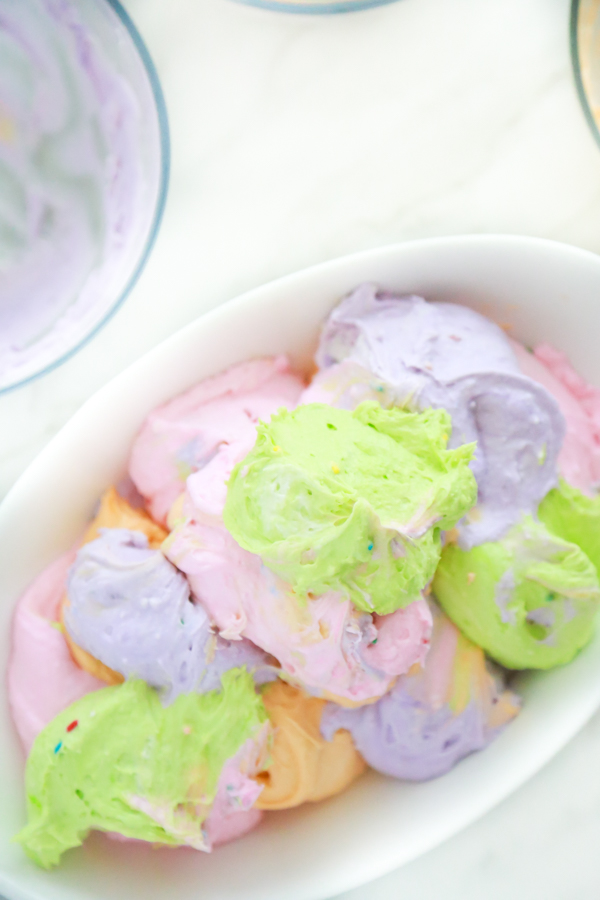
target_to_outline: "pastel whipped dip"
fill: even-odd
[[[95,516],[83,536],[82,545],[99,538],[102,530],[108,528],[127,529],[146,536],[149,548],[158,549],[167,535],[166,531],[152,520],[144,510],[133,506],[114,487],[110,486],[101,497]],[[89,653],[73,639],[64,623],[66,608],[69,602],[66,592],[66,576],[60,608],[60,620],[64,636],[74,659],[81,668],[107,684],[118,684],[124,680],[124,675],[106,665]]]
[[[158,690],[165,703],[172,702],[178,695],[193,692],[203,693],[220,688],[222,675],[229,669],[245,666],[256,675],[259,681],[275,677],[264,653],[247,641],[227,642],[212,631],[208,615],[202,606],[192,603],[187,579],[164,556],[159,549],[148,548],[148,538],[139,532],[122,529],[102,529],[100,536],[82,547],[71,566],[67,582],[67,601],[63,617],[64,627],[76,644],[110,669],[127,678],[141,679]]]
[[[134,43],[120,18],[107,3],[90,13],[71,0],[0,0],[0,389],[23,380],[55,362],[85,338],[117,302],[142,257],[156,211],[160,180],[160,141],[156,105],[148,75]]]
[[[309,696],[299,689],[279,681],[268,686],[263,693],[263,702],[274,730],[270,767],[259,775],[257,780],[264,787],[256,802],[258,808],[268,810],[292,808],[306,802],[316,802],[336,794],[348,787],[366,768],[364,761],[356,749],[348,731],[338,731],[331,740],[326,740],[320,733],[321,718],[326,704],[324,700]]]
[[[271,692],[268,699],[269,714],[277,725],[277,741],[269,746],[249,739],[222,767],[215,796],[202,829],[206,839],[205,849],[236,839],[260,823],[263,808],[284,808],[304,801],[300,798],[317,800],[323,791],[328,795],[341,789],[363,771],[364,765],[347,737],[330,744],[318,737],[322,749],[316,753],[315,744],[322,701],[312,700],[293,688],[281,684],[283,691]],[[35,581],[19,602],[13,628],[13,650],[9,670],[9,692],[12,714],[24,747],[29,752],[37,736],[64,710],[76,700],[104,687],[103,681],[111,683],[102,664],[69,640],[58,620],[65,593],[67,574],[77,556],[75,549],[49,566]],[[104,495],[96,517],[86,532],[86,538],[96,541],[98,523],[133,523],[138,515],[111,487]],[[244,664],[265,658],[259,651],[247,652],[248,641],[236,643],[238,661]],[[258,809],[256,797],[268,787],[265,803]],[[210,663],[212,683],[216,683],[213,659]],[[101,681],[87,672],[100,673]],[[253,681],[257,680],[257,670],[253,669]],[[122,829],[108,836],[122,835]],[[148,527],[142,515],[139,520]],[[39,679],[40,668],[45,677]]]
[[[177,469],[183,451],[189,461],[189,447],[209,448],[202,466],[188,475],[184,497],[174,504],[169,519],[171,533],[162,548],[171,562],[188,576],[193,597],[207,609],[222,638],[229,640],[249,639],[275,657],[289,680],[318,696],[330,696],[342,702],[360,703],[382,695],[398,674],[406,671],[426,653],[431,622],[427,608],[417,591],[410,606],[392,616],[377,616],[359,611],[342,593],[332,590],[314,594],[308,603],[299,602],[292,587],[265,566],[259,555],[244,550],[226,529],[221,518],[227,492],[226,479],[256,441],[259,408],[270,418],[282,405],[294,405],[303,385],[289,370],[284,358],[243,364],[215,376],[151,414],[134,444],[129,473],[157,515],[163,516],[164,498],[170,498],[184,486]],[[155,460],[153,485],[143,475]]]
[[[585,553],[575,544],[564,540],[530,517],[525,517],[499,541],[482,544],[466,552],[451,543],[445,547],[433,581],[433,590],[442,607],[463,633],[480,646],[496,661],[510,669],[548,668],[569,662],[591,638],[600,601],[600,590],[596,568]]]
[[[129,462],[130,483],[108,489],[79,545],[47,568],[24,594],[16,609],[9,679],[11,711],[26,750],[29,823],[18,837],[35,860],[47,867],[94,829],[124,838],[208,850],[258,827],[262,816],[332,796],[351,785],[368,766],[395,778],[422,780],[437,777],[499,736],[521,708],[507,669],[546,668],[566,663],[591,639],[600,598],[600,499],[596,492],[600,467],[600,392],[583,382],[559,352],[544,346],[528,351],[479,314],[463,307],[392,295],[367,284],[342,301],[325,323],[317,357],[318,370],[307,386],[283,357],[247,361],[209,378],[150,413],[134,443]]]

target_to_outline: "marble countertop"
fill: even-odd
[[[307,265],[365,248],[418,237],[469,232],[513,232],[552,238],[600,251],[600,151],[588,129],[573,85],[568,48],[569,0],[406,0],[365,12],[329,17],[305,17],[261,11],[226,0],[126,0],[125,5],[147,41],[162,80],[170,117],[173,156],[170,191],[163,225],[147,268],[124,306],[89,345],[49,376],[0,398],[0,497],[44,445],[90,394],[157,342],[203,312],[247,289]],[[377,882],[344,895],[344,900],[459,900],[577,900],[600,897],[600,720],[600,715],[535,779],[486,817],[438,849]]]

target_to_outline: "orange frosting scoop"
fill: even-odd
[[[100,500],[100,505],[97,513],[84,534],[83,543],[87,543],[99,537],[99,529],[104,528],[120,528],[142,532],[147,536],[150,548],[157,549],[169,534],[164,528],[154,522],[144,510],[133,508],[126,500],[122,498],[114,487],[109,487]]]
[[[318,801],[341,792],[365,770],[366,764],[354,747],[349,731],[339,730],[332,741],[327,741],[320,735],[320,722],[325,700],[308,696],[305,692],[282,681],[276,681],[263,691],[263,701],[275,730],[274,742],[271,750],[272,764],[268,771],[260,773],[257,778],[264,786],[255,806],[261,809],[272,810],[290,808],[308,801]]]

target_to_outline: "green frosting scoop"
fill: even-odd
[[[155,690],[142,681],[133,680],[88,694],[59,715],[38,735],[27,761],[26,777],[29,823],[16,837],[33,860],[45,868],[56,864],[65,850],[80,845],[90,829],[118,832],[127,837],[173,845],[187,844],[200,849],[207,849],[202,827],[216,794],[219,776],[225,762],[234,755],[248,738],[254,737],[267,716],[261,699],[255,692],[252,676],[242,669],[231,669],[222,676],[223,691],[180,695],[171,706],[163,707]]]
[[[452,425],[448,413],[441,409],[412,413],[398,408],[383,409],[375,402],[363,402],[353,412],[316,403],[300,406],[292,412],[281,410],[268,424],[260,423],[255,448],[235,467],[229,482],[224,515],[225,526],[242,547],[260,556],[266,565],[291,585],[300,599],[333,590],[350,597],[356,608],[386,615],[413,602],[434,573],[441,552],[440,531],[452,527],[477,502],[477,484],[468,466],[475,446],[470,444],[451,450],[445,449]]]
[[[578,546],[550,533],[544,525],[527,517],[499,541],[480,545],[469,551],[463,551],[453,544],[445,546],[433,583],[433,591],[444,610],[464,634],[505,667],[517,669],[534,668],[545,669],[569,662],[592,637],[600,596],[598,578],[594,565]]]
[[[590,498],[561,480],[559,487],[550,491],[543,500],[538,511],[539,518],[552,533],[579,546],[594,565],[600,577],[600,495]]]

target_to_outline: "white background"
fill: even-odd
[[[92,343],[54,373],[0,399],[0,497],[42,447],[91,393],[157,342],[204,311],[249,288],[302,267],[357,250],[416,237],[471,232],[510,232],[544,236],[600,251],[600,152],[581,113],[572,78],[568,45],[569,0],[406,0],[363,13],[326,17],[303,17],[257,10],[225,0],[126,0],[125,5],[137,24],[158,67],[166,97],[172,136],[172,175],[164,222],[149,263],[128,301]],[[576,900],[600,897],[600,714],[556,760],[513,797],[453,840],[394,874],[344,896],[344,900]]]

